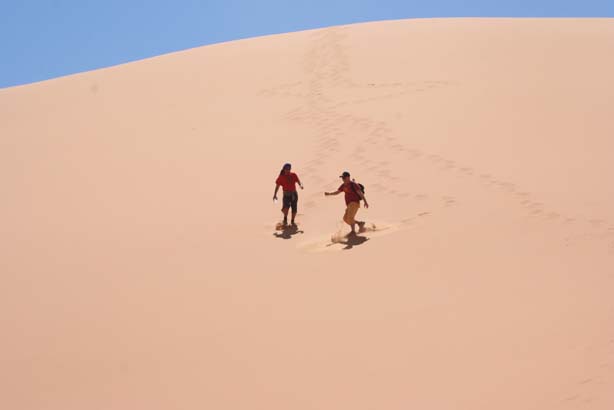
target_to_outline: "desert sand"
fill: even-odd
[[[436,19],[379,22],[284,34],[213,45],[49,81],[0,90],[0,156],[2,199],[0,206],[0,408],[13,410],[154,409],[379,410],[552,410],[614,408],[614,19]],[[354,240],[344,239],[342,196],[324,198],[323,192],[336,189],[344,169],[365,185],[371,209],[360,209],[359,216],[378,228]],[[299,192],[299,231],[286,233],[274,230],[282,214],[272,200],[275,179],[283,163],[290,161],[306,188]]]

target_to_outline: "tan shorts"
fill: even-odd
[[[356,223],[355,217],[360,207],[360,203],[358,202],[350,202],[347,206],[343,219],[347,224],[351,225],[355,223]]]

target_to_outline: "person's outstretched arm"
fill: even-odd
[[[336,190],[338,191],[330,192],[325,192],[325,196],[337,195],[341,193],[342,191],[340,190]]]

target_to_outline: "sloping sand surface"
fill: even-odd
[[[0,90],[0,308],[0,408],[14,410],[154,409],[267,410],[519,410],[614,409],[614,19],[443,19],[372,23],[259,38],[210,46],[36,84]],[[365,188],[371,207],[358,215],[376,227],[357,238],[345,238],[342,197],[325,198],[323,192],[337,189],[340,172],[347,169]],[[303,182],[297,232],[274,230],[281,215],[272,198],[275,177],[284,162],[291,162]]]

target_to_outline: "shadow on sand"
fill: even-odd
[[[293,226],[289,225],[282,228],[279,232],[275,232],[273,235],[278,238],[283,239],[291,239],[293,235],[299,234],[303,234],[304,232],[303,230],[299,230],[298,226]]]
[[[369,238],[358,234],[348,234],[342,239],[338,240],[328,246],[331,246],[338,243],[346,246],[342,250],[347,250],[351,249],[355,246],[358,246],[363,244],[370,239]]]

